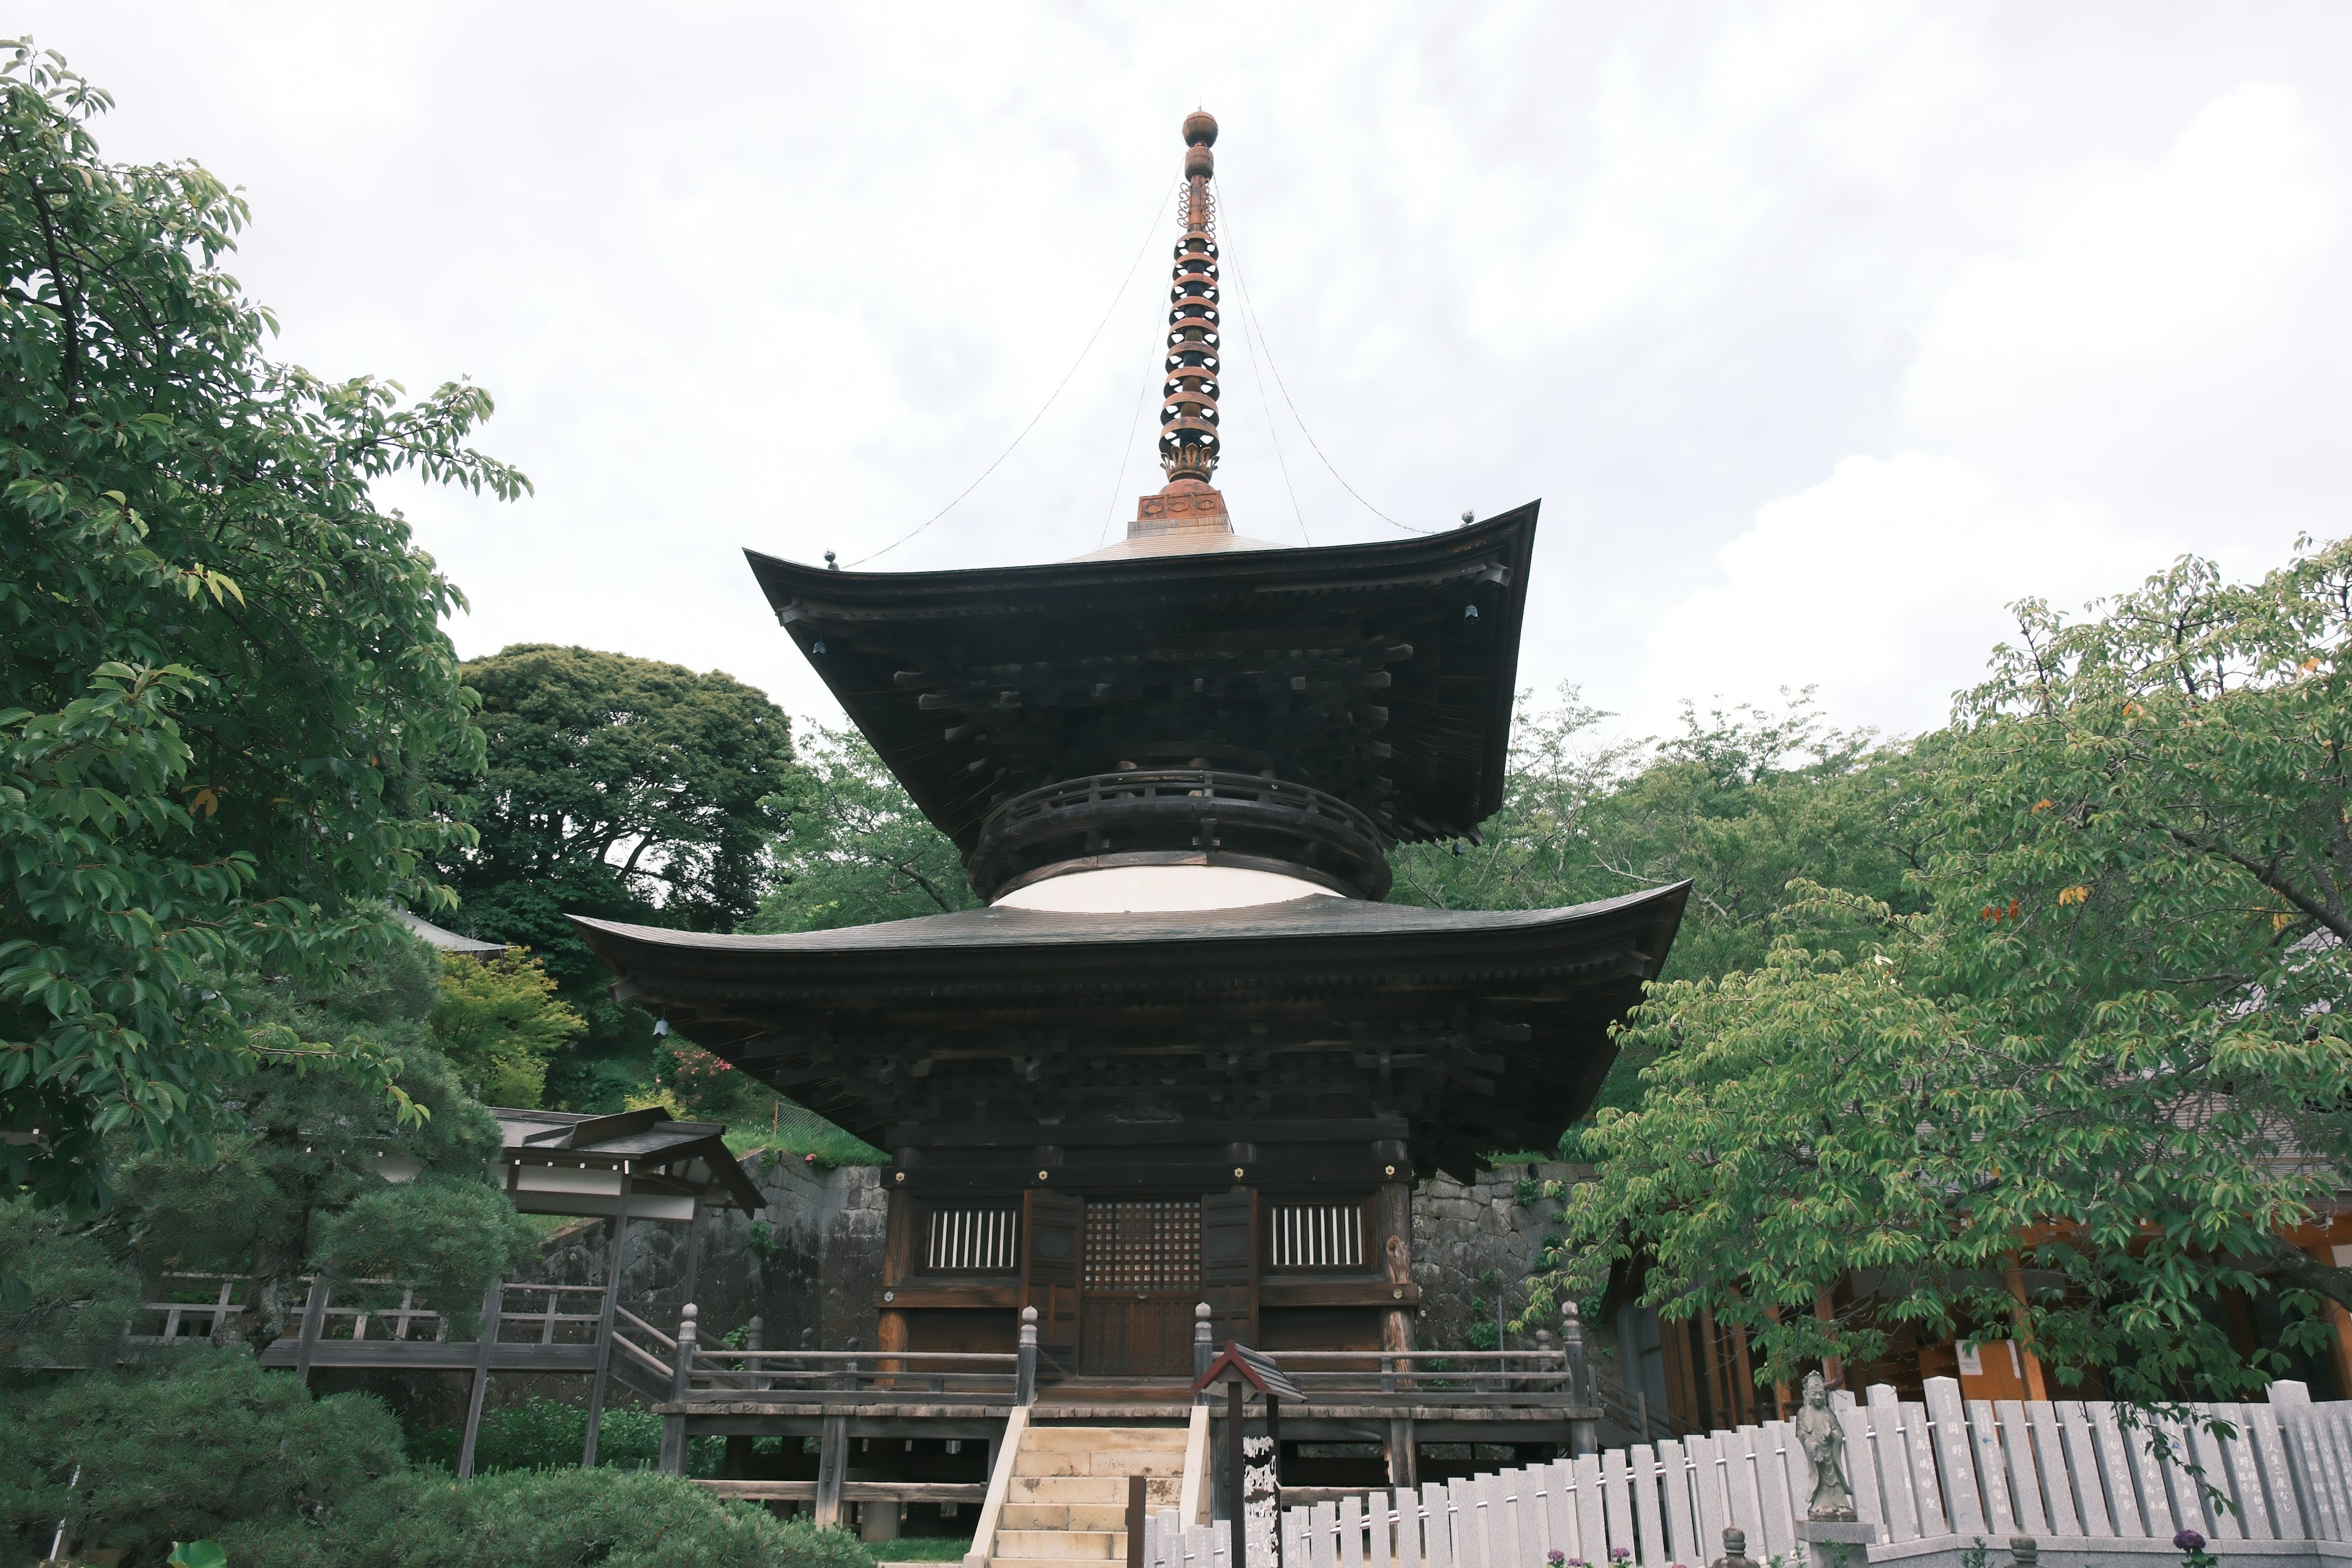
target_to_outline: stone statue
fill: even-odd
[[[1837,1413],[1830,1407],[1824,1377],[1819,1371],[1809,1373],[1803,1380],[1801,1405],[1792,1426],[1809,1463],[1812,1485],[1807,1517],[1811,1520],[1849,1521],[1858,1519],[1846,1468],[1845,1454],[1846,1441]]]
[[[1722,1537],[1726,1554],[1715,1560],[1708,1568],[1762,1568],[1759,1564],[1746,1555],[1746,1539],[1744,1531],[1737,1527],[1724,1529]]]

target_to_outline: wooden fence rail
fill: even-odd
[[[1836,1396],[1859,1514],[1878,1533],[1872,1557],[1914,1557],[1984,1542],[2004,1555],[2010,1537],[2033,1536],[2043,1552],[2102,1560],[2169,1552],[2176,1531],[2195,1529],[2226,1558],[2233,1547],[2273,1562],[2351,1559],[2352,1402],[2313,1404],[2303,1384],[2274,1384],[2269,1403],[2204,1405],[2197,1422],[2135,1422],[2126,1409],[2100,1401],[1963,1401],[1954,1379],[1929,1378],[1923,1404],[1901,1401],[1890,1387]],[[1719,1554],[1726,1527],[1744,1529],[1754,1558],[1798,1557],[1806,1549],[1796,1534],[1811,1490],[1808,1468],[1790,1424],[1777,1420],[1554,1462],[1286,1509],[1280,1521],[1285,1568],[1533,1568],[1553,1552],[1601,1568],[1705,1564]],[[1152,1568],[1225,1568],[1227,1525],[1183,1522],[1171,1510],[1150,1521],[1145,1557]]]

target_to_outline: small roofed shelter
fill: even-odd
[[[1196,1399],[1219,1384],[1225,1387],[1227,1399],[1225,1484],[1233,1563],[1251,1562],[1247,1538],[1248,1522],[1253,1517],[1277,1518],[1280,1510],[1280,1400],[1304,1401],[1305,1394],[1269,1356],[1230,1340],[1196,1378],[1193,1384]],[[1263,1396],[1265,1414],[1265,1465],[1257,1468],[1261,1485],[1251,1487],[1243,1418],[1245,1399],[1252,1389]],[[1280,1560],[1278,1531],[1271,1542],[1276,1562]]]
[[[765,1199],[725,1145],[723,1123],[675,1121],[664,1108],[655,1107],[606,1115],[491,1107],[503,1130],[502,1184],[520,1213],[603,1218],[606,1222],[605,1274],[589,1404],[587,1463],[593,1463],[595,1436],[612,1372],[612,1343],[630,1221],[677,1221],[688,1226],[680,1301],[692,1300],[698,1268],[699,1226],[695,1222],[702,1209],[734,1207],[757,1215]],[[478,1388],[467,1426],[467,1458],[480,1404]]]
[[[723,1123],[675,1121],[665,1108],[656,1107],[605,1115],[491,1107],[504,1132],[502,1183],[519,1212],[590,1217],[688,1221],[701,1208],[738,1207],[749,1214],[758,1214],[765,1200],[725,1146]]]

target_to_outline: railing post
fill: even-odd
[[[697,1335],[697,1307],[691,1302],[683,1305],[677,1340],[670,1399],[674,1404],[686,1400],[690,1385]],[[687,1443],[683,1414],[665,1415],[659,1468],[666,1472],[682,1476],[686,1468]]]
[[[306,1299],[299,1332],[297,1370],[298,1377],[308,1388],[316,1347],[322,1331],[330,1289],[326,1276],[322,1273],[313,1277]]]
[[[459,1479],[470,1479],[473,1474],[477,1439],[484,1408],[489,1374],[503,1317],[504,1281],[494,1281],[485,1290],[476,1347],[476,1362],[457,1468]]]
[[[1193,1342],[1193,1372],[1196,1382],[1206,1373],[1214,1357],[1211,1323],[1213,1312],[1209,1302],[1196,1303]],[[1195,1394],[1195,1403],[1205,1405],[1208,1401],[1208,1393],[1204,1389]]]
[[[1014,1401],[1016,1405],[1025,1406],[1034,1403],[1038,1345],[1037,1308],[1028,1305],[1022,1310],[1017,1349]]]
[[[1572,1403],[1583,1406],[1592,1403],[1583,1325],[1578,1305],[1571,1300],[1562,1304],[1562,1347],[1564,1354],[1564,1373]],[[1571,1452],[1580,1457],[1598,1452],[1598,1423],[1590,1417],[1572,1419],[1570,1425]]]
[[[763,1351],[763,1319],[757,1314],[750,1319],[746,1328],[746,1349],[754,1352]],[[763,1374],[746,1380],[752,1390],[764,1391],[772,1388],[772,1381]],[[756,1373],[761,1373],[766,1363],[757,1361],[746,1363],[747,1367]]]
[[[606,1279],[600,1304],[596,1338],[595,1367],[591,1383],[582,1468],[595,1468],[602,1414],[610,1374],[624,1249],[627,1235],[628,1216],[625,1200],[614,1217],[605,1261]]]

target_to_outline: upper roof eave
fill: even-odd
[[[1073,593],[1098,595],[1106,586],[1125,586],[1179,594],[1230,592],[1244,583],[1251,588],[1367,585],[1455,559],[1505,552],[1517,556],[1522,569],[1531,548],[1539,502],[1529,502],[1480,522],[1402,540],[1310,547],[1283,547],[1106,558],[1092,556],[1060,562],[906,573],[845,571],[782,559],[746,548],[744,554],[777,613],[794,605],[935,613],[954,607],[984,614],[1002,613],[1006,598]],[[1514,573],[1513,591],[1524,595],[1525,571]]]
[[[1320,897],[1252,909],[1166,914],[1105,915],[994,908],[817,932],[732,936],[568,917],[607,965],[645,994],[684,995],[689,989],[745,998],[764,992],[898,990],[1013,992],[1244,984],[1304,988],[1370,973],[1388,978],[1570,968],[1629,954],[1654,975],[1679,925],[1690,885],[1685,882],[1564,909],[1507,911],[1450,911]]]

